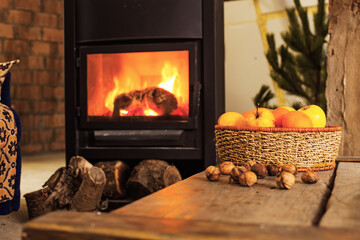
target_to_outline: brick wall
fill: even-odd
[[[21,62],[12,68],[11,95],[13,108],[19,113],[23,131],[21,143],[22,154],[29,154],[47,151],[59,151],[65,149],[64,104],[64,78],[63,7],[63,0],[0,0],[0,61],[6,61],[18,58]]]

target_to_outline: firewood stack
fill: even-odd
[[[152,193],[179,181],[182,179],[180,174],[176,167],[160,160],[145,160],[136,165],[130,174],[130,169],[128,165],[121,161],[109,161],[99,162],[93,165],[84,158],[80,156],[75,156],[70,159],[68,166],[59,168],[44,184],[42,189],[24,195],[27,205],[29,217],[30,219],[55,210],[88,211],[95,211],[100,210],[100,203],[102,199],[120,199],[129,198],[134,200]]]

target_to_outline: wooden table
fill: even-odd
[[[268,239],[360,239],[360,158],[341,158],[335,170],[318,172],[320,179],[318,183],[308,185],[301,182],[300,177],[301,173],[296,176],[296,182],[291,190],[282,190],[276,187],[275,177],[269,177],[258,180],[257,184],[252,187],[245,187],[229,182],[229,176],[222,176],[219,182],[211,182],[207,180],[202,172],[171,186],[114,211],[109,213],[54,212],[33,220],[24,225],[23,234],[23,239],[50,239],[54,240],[59,239]]]

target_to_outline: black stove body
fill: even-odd
[[[223,1],[215,0],[65,0],[65,95],[66,123],[66,160],[69,161],[72,156],[79,155],[94,163],[100,161],[122,160],[132,166],[144,159],[162,159],[177,166],[184,178],[216,163],[216,152],[214,140],[214,126],[220,114],[224,112],[224,46],[223,23]],[[172,79],[172,88],[163,87],[170,81]],[[168,99],[177,99],[172,101],[164,102]]]

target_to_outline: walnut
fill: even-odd
[[[287,165],[283,165],[281,168],[281,171],[284,171],[292,173],[293,175],[297,175],[298,172],[297,167],[295,164],[285,164]]]
[[[250,171],[248,171],[244,172],[244,173],[240,175],[239,179],[239,183],[243,186],[245,186],[249,187],[253,185],[257,182],[257,176],[254,172]]]
[[[311,183],[316,183],[318,180],[319,179],[317,175],[314,171],[307,171],[302,174],[301,179],[304,183],[313,184]]]
[[[251,168],[251,171],[255,173],[259,179],[264,178],[268,175],[268,172],[266,168],[263,164],[258,163],[254,164]]]
[[[220,169],[221,174],[228,175],[232,172],[231,171],[235,166],[232,162],[226,161],[225,161],[221,163],[219,167]]]
[[[242,173],[242,171],[241,173],[238,167],[233,167],[235,168],[232,168],[230,175],[230,179],[232,180],[237,183],[239,182],[239,178]],[[228,181],[232,182],[230,180]]]
[[[247,168],[243,166],[238,166],[240,167],[237,167],[241,173],[241,174],[249,170]]]
[[[231,178],[230,183],[232,179],[234,182],[239,183],[239,179],[240,175],[247,171],[247,169],[245,167],[241,166],[240,167],[234,166],[236,167],[232,168],[230,175],[230,180]]]
[[[210,166],[206,168],[205,173],[206,176],[208,180],[213,181],[217,181],[219,179],[220,175],[220,169],[218,167],[214,166]]]
[[[295,177],[292,173],[284,171],[282,171],[277,175],[276,182],[279,187],[283,189],[291,189],[295,182]]]
[[[280,169],[279,167],[273,164],[269,165],[267,165],[267,170],[269,175],[272,176],[276,176],[278,173]]]
[[[249,160],[249,161],[241,163],[241,165],[245,167],[248,171],[250,171],[252,166],[257,163],[251,160]]]

